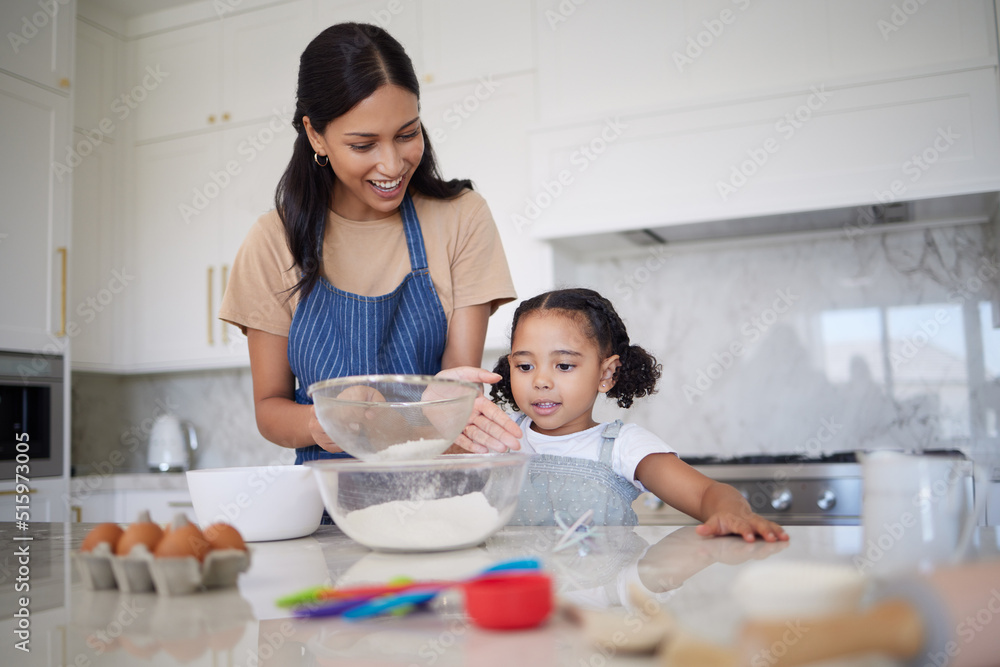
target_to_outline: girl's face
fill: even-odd
[[[394,85],[384,85],[349,111],[328,123],[323,134],[317,133],[306,115],[303,119],[311,145],[320,158],[325,155],[336,176],[333,195],[333,211],[346,218],[360,221],[382,219],[394,213],[401,203],[413,174],[422,159],[424,144],[420,125],[418,98],[408,90]]]
[[[519,408],[532,419],[531,429],[547,435],[567,435],[585,430],[596,425],[592,417],[592,409],[598,394],[607,391],[614,386],[613,374],[620,364],[617,354],[603,359],[596,343],[576,316],[565,311],[544,310],[534,311],[521,317],[513,334],[511,353],[509,357],[512,395]]]

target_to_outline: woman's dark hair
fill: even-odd
[[[574,288],[547,292],[526,300],[519,305],[513,317],[511,336],[512,341],[520,319],[533,311],[562,311],[578,319],[586,328],[588,333],[597,344],[603,359],[618,354],[622,365],[616,369],[614,376],[615,384],[607,393],[609,397],[616,398],[619,407],[630,408],[634,399],[655,393],[655,386],[661,375],[662,367],[651,354],[639,346],[631,344],[624,324],[611,302],[592,289]],[[511,392],[509,359],[503,355],[492,370],[503,378],[492,386],[491,393],[494,402],[519,410]]]
[[[301,55],[297,87],[297,104],[292,124],[297,132],[291,159],[277,187],[275,201],[295,264],[301,270],[301,278],[290,293],[309,294],[321,275],[323,235],[336,177],[332,169],[318,166],[302,120],[307,115],[314,130],[322,134],[330,121],[349,111],[384,85],[400,86],[419,97],[419,84],[411,61],[398,41],[377,25],[357,23],[341,23],[329,27],[312,40]],[[411,179],[413,188],[427,196],[442,199],[451,198],[472,187],[471,181],[459,179],[444,181],[439,174],[429,137],[421,124],[424,144],[423,156]]]

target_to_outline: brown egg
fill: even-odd
[[[114,552],[120,556],[129,554],[136,545],[143,544],[149,552],[153,553],[163,536],[163,531],[159,525],[151,521],[148,511],[142,511],[135,522],[126,529],[118,541]]]
[[[80,550],[83,552],[91,552],[99,543],[108,543],[113,553],[116,545],[124,531],[115,523],[101,523],[93,528],[86,536],[81,545]]]
[[[193,556],[201,562],[211,547],[202,532],[195,524],[190,523],[184,515],[180,514],[174,520],[172,528],[160,541],[153,554],[158,558],[185,557]]]
[[[212,550],[225,549],[237,549],[245,551],[247,550],[244,540],[238,530],[234,527],[225,523],[216,523],[207,527],[204,532],[205,537],[209,543]]]

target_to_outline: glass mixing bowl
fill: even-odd
[[[313,469],[325,507],[339,528],[352,539],[373,550],[406,552],[450,550],[475,547],[508,523],[516,509],[520,492],[526,477],[528,454],[443,455],[429,460],[398,462],[365,462],[342,459],[313,461],[306,464]]]
[[[349,454],[364,461],[392,461],[426,459],[443,453],[460,434],[471,416],[480,387],[470,382],[419,375],[370,375],[338,378],[318,382],[309,386],[308,393],[312,398],[319,423],[334,442]]]

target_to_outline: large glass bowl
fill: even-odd
[[[338,527],[353,540],[373,550],[399,552],[439,551],[475,547],[508,523],[516,509],[521,488],[524,484],[529,456],[521,454],[446,455],[420,461],[368,463],[343,459],[313,461],[307,464],[314,471],[324,505]]]
[[[427,459],[443,453],[461,433],[471,415],[480,387],[470,382],[419,375],[370,375],[338,378],[318,382],[309,386],[308,393],[313,399],[318,421],[330,438],[347,453],[364,461],[393,461]]]

